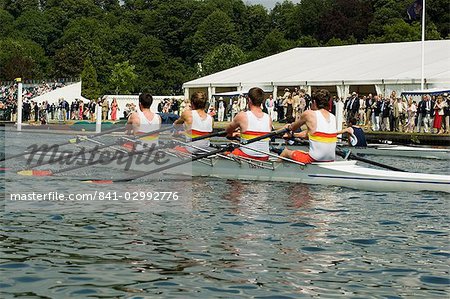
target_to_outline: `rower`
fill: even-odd
[[[151,94],[147,93],[143,93],[139,95],[139,108],[136,112],[132,112],[129,117],[127,124],[128,134],[132,133],[137,136],[156,130],[160,129],[161,125],[161,117],[157,114],[153,113],[150,109],[153,102],[153,98]],[[128,143],[124,144],[125,147],[130,148],[136,150],[143,150],[145,147],[158,146],[159,133],[156,134],[139,138],[140,142],[136,144]]]
[[[313,94],[312,99],[312,110],[307,110],[301,114],[300,118],[293,123],[286,126],[291,132],[296,130],[303,125],[306,125],[309,139],[309,152],[285,149],[281,154],[282,157],[289,158],[293,160],[307,164],[314,162],[319,162],[334,161],[337,138],[336,119],[334,115],[328,111],[329,107],[330,93],[324,89],[320,89]]]
[[[367,144],[365,134],[362,128],[356,125],[358,123],[357,122],[356,118],[350,118],[348,122],[347,123],[348,127],[342,130],[337,132],[338,136],[340,134],[348,133],[348,137],[349,145],[355,147],[367,147]]]
[[[194,138],[202,136],[209,134],[213,131],[213,119],[210,115],[205,112],[205,109],[207,101],[206,95],[202,92],[195,92],[191,97],[191,108],[184,111],[181,115],[174,123],[174,125],[184,125],[184,128],[186,137],[186,141],[189,142]],[[208,149],[210,144],[209,139],[203,139],[190,143],[194,146],[198,148]],[[182,152],[189,153],[195,153],[199,151],[196,148],[187,146],[185,147],[177,146],[175,149]]]
[[[249,110],[240,112],[226,128],[227,137],[233,137],[236,135],[240,135],[241,142],[244,142],[253,138],[267,134],[272,131],[272,121],[269,116],[269,115],[263,112],[261,106],[264,100],[264,94],[263,90],[257,87],[249,89],[248,96],[248,100]],[[236,148],[232,153],[232,155],[264,161],[268,160],[269,156],[260,152],[269,152],[269,139],[265,139],[263,140],[254,142],[246,146],[246,148]],[[236,134],[235,130],[239,128],[240,130],[240,134]],[[258,151],[251,150],[253,149],[258,150]]]

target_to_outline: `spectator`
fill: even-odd
[[[225,109],[224,102],[222,97],[219,98],[218,111],[218,120],[219,122],[223,122],[224,120],[224,115]]]

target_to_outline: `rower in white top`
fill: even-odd
[[[151,94],[147,93],[143,93],[139,95],[139,107],[138,111],[131,113],[128,119],[127,126],[128,134],[131,134],[131,132],[136,136],[142,135],[159,129],[161,128],[161,117],[157,114],[153,113],[150,109],[153,102],[153,98]],[[127,143],[123,146],[139,151],[147,147],[158,146],[159,132],[151,135],[140,138],[140,142],[135,144]]]
[[[194,138],[202,136],[209,134],[213,131],[213,120],[211,116],[204,111],[206,106],[207,101],[206,96],[203,92],[195,92],[191,97],[191,109],[188,109],[183,112],[179,119],[174,122],[174,125],[179,125],[183,124],[186,138],[186,141],[189,142]],[[188,153],[192,153],[200,151],[194,147],[208,149],[210,144],[209,139],[203,139],[190,143],[193,147],[188,146],[182,147],[178,146],[174,149],[184,152]]]

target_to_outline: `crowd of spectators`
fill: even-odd
[[[272,94],[266,98],[262,106],[263,111],[269,115],[273,121],[284,122],[292,122],[304,111],[311,108],[311,96],[303,89],[295,88],[291,91],[290,89],[286,88],[283,95],[274,99]],[[239,112],[248,110],[248,99],[242,94],[231,98],[229,102],[220,97],[216,100],[214,97],[210,100],[209,105],[208,112],[212,115],[219,121],[231,121]]]
[[[49,82],[43,81],[38,84],[28,83],[24,82],[22,91],[23,99],[23,120],[33,120],[37,121],[40,120],[39,111],[47,111],[44,107],[48,106],[47,102],[37,103],[31,99],[51,91],[65,86],[65,83],[61,81],[57,81]],[[11,121],[17,121],[17,83],[6,83],[0,82],[0,120]]]
[[[361,126],[363,126],[368,130],[377,131],[430,133],[436,133],[438,134],[449,133],[450,105],[450,97],[446,93],[438,95],[423,95],[418,102],[414,100],[412,96],[407,98],[398,96],[394,90],[389,97],[384,97],[380,95],[374,95],[370,94],[360,97],[355,91],[344,101],[344,115],[346,119],[356,118]],[[339,101],[335,98],[334,101]]]

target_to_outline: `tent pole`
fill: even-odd
[[[422,53],[421,54],[421,90],[424,90],[424,76],[425,50],[425,4],[426,0],[423,0],[422,15],[422,32],[421,49]]]

